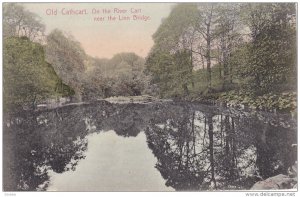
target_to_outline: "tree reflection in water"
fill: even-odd
[[[106,130],[114,130],[119,135],[124,137],[135,136],[141,131],[145,118],[141,118],[143,106],[127,104],[129,105],[113,106],[107,102],[98,102],[97,105],[69,106],[46,111],[33,113],[25,112],[10,118],[6,117],[4,123],[4,178],[4,191],[26,191],[43,190],[47,189],[49,178],[48,171],[52,170],[56,173],[62,173],[68,170],[74,170],[79,160],[85,158],[84,151],[85,153],[88,143],[85,137],[91,132]]]
[[[47,171],[51,168],[54,172],[61,173],[67,170],[75,170],[75,166],[78,160],[84,158],[84,152],[87,146],[87,142],[84,138],[84,135],[80,134],[80,130],[75,129],[69,130],[71,127],[75,128],[79,125],[78,123],[69,127],[63,127],[56,121],[59,121],[59,113],[53,113],[53,120],[48,120],[42,115],[38,117],[34,115],[23,117],[21,121],[11,121],[10,125],[5,125],[4,139],[6,139],[5,145],[7,150],[4,153],[4,174],[6,181],[4,181],[4,190],[26,190],[31,191],[39,189],[42,190],[46,188],[49,177]],[[40,189],[39,185],[43,183],[44,183]]]
[[[262,123],[256,119],[249,117],[230,116],[223,114],[213,114],[209,112],[201,112],[186,108],[180,114],[170,113],[166,116],[164,121],[152,120],[146,129],[148,145],[158,159],[156,167],[167,181],[166,184],[178,190],[244,189],[248,189],[257,181],[280,173],[287,174],[287,169],[295,160],[295,156],[292,157],[291,144],[287,143],[293,141],[294,132],[281,128]]]
[[[88,142],[85,136],[92,132],[114,130],[119,136],[128,137],[136,137],[140,131],[145,131],[148,145],[157,159],[156,167],[166,181],[166,185],[178,190],[244,189],[248,189],[257,181],[281,173],[286,174],[288,167],[294,163],[296,156],[290,145],[297,142],[295,126],[282,126],[274,125],[274,120],[246,114],[242,112],[230,112],[213,107],[193,106],[188,104],[166,103],[146,104],[111,104],[107,102],[98,102],[80,106],[69,106],[40,112],[19,114],[13,118],[4,118],[4,158],[3,162],[4,184],[4,191],[29,190],[45,190],[49,181],[49,170],[59,173],[69,170],[76,170],[76,166],[79,160],[84,158]],[[285,123],[281,118],[279,123]]]

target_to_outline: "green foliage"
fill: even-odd
[[[194,26],[197,22],[198,17],[197,5],[192,3],[187,3],[183,4],[179,4],[174,7],[171,12],[169,16],[163,20],[157,31],[154,33],[153,38],[155,44],[154,48],[168,52],[178,47],[178,42],[183,33],[187,31],[190,26]]]
[[[56,88],[55,88],[57,96],[66,97],[72,96],[75,95],[75,91],[69,86],[63,83],[63,82],[56,74],[56,72],[55,75],[57,79]],[[54,72],[55,72],[54,69],[52,68]]]
[[[83,80],[82,82],[84,72],[86,69],[86,65],[85,67],[87,57],[79,42],[76,41],[72,36],[64,34],[62,31],[55,29],[47,36],[47,44],[45,47],[46,56],[46,60],[52,65],[58,75],[63,81],[66,84],[72,88],[75,92],[76,98],[81,101],[82,88]]]
[[[296,30],[296,12],[294,3],[235,3],[231,4],[215,3],[203,3],[199,4],[187,3],[174,6],[169,16],[165,18],[153,36],[154,45],[146,60],[133,53],[123,53],[117,54],[111,59],[101,59],[89,57],[78,42],[72,37],[56,29],[47,36],[47,44],[45,45],[46,59],[50,64],[46,63],[43,50],[40,44],[30,42],[25,36],[31,40],[43,34],[44,27],[35,15],[25,10],[22,6],[15,4],[4,4],[4,21],[3,26],[5,39],[4,48],[4,99],[6,106],[20,106],[25,103],[34,103],[49,96],[56,95],[66,96],[74,94],[80,101],[82,96],[87,100],[101,97],[138,95],[146,93],[163,97],[184,98],[195,100],[209,100],[218,98],[227,102],[246,104],[253,108],[264,109],[295,110],[296,106],[295,95],[283,92],[296,92],[297,71],[296,63],[297,57]],[[8,38],[14,36],[21,38]]]
[[[296,73],[296,59],[297,55],[296,44],[295,3],[289,3],[237,3],[231,4],[213,3],[203,4],[180,4],[174,7],[169,16],[162,23],[153,37],[154,45],[146,60],[147,70],[152,76],[152,83],[158,85],[161,97],[178,97],[182,99],[199,100],[224,99],[228,102],[246,104],[253,108],[264,109],[295,110],[296,102],[293,96],[284,96],[283,92],[295,92],[297,78]]]
[[[4,110],[7,111],[16,109],[25,105],[34,106],[37,102],[49,97],[54,96],[66,95],[73,91],[64,85],[62,89],[57,89],[58,84],[62,84],[51,65],[45,61],[44,52],[43,48],[40,44],[31,42],[30,40],[24,37],[22,38],[16,38],[12,37],[4,40],[3,51],[4,51],[3,58],[3,88]]]
[[[90,62],[90,70],[86,74],[83,80],[83,93],[84,99],[91,100],[91,99],[107,97],[112,96],[133,96],[140,95],[148,88],[149,78],[144,73],[144,59],[140,57],[133,53],[121,53],[116,55],[110,59],[95,59],[90,57],[88,61]]]
[[[174,7],[168,18],[164,19],[164,20],[154,35],[153,34],[154,45],[147,58],[146,64],[147,66],[146,71],[152,75],[152,84],[159,84],[159,93],[161,97],[178,97],[190,95],[189,85],[193,84],[192,69],[193,71],[192,52],[187,45],[191,46],[192,40],[193,30],[191,27],[195,26],[198,18],[196,4],[188,3],[190,4],[179,4]]]
[[[251,93],[241,92],[239,93],[235,91],[231,91],[229,92],[223,93],[219,96],[218,100],[220,101],[224,101],[233,105],[242,104],[247,106],[253,109],[265,110],[272,111],[276,109],[287,112],[291,111],[295,111],[297,108],[297,96],[296,92],[285,92],[277,94],[270,93],[255,97],[255,96],[251,95]]]
[[[151,83],[155,84],[159,84],[160,91],[159,89],[159,91],[161,96],[165,96],[163,94],[168,92],[168,89],[170,85],[172,77],[171,78],[172,64],[172,56],[168,53],[161,51],[157,51],[150,53],[150,54],[147,59],[146,64],[146,71],[147,73],[151,73],[152,77],[152,79]]]
[[[191,56],[189,51],[185,50],[183,51],[179,51],[174,54],[174,67],[173,69],[177,71],[175,72],[173,72],[173,80],[174,78],[173,86],[179,87],[183,89],[184,96],[189,94],[189,92],[187,85],[192,83],[192,75],[193,69],[191,64],[190,63],[191,60],[190,59]]]
[[[244,86],[249,90],[258,95],[264,94],[275,90],[279,91],[283,91],[291,87],[288,79],[291,78],[296,70],[296,52],[295,47],[296,39],[295,26],[291,23],[290,18],[295,12],[295,6],[292,4],[256,4],[252,7],[249,8],[249,15],[248,19],[251,31],[252,41],[247,48],[247,61],[241,65],[240,71],[242,75],[247,78],[247,82]]]
[[[182,51],[179,51],[172,55],[172,54],[161,52],[153,53],[151,57],[150,55],[147,60],[147,71],[152,73],[153,79],[152,83],[158,83],[160,88],[160,96],[165,97],[177,97],[179,96],[188,95],[189,93],[188,85],[191,84],[193,76],[192,75],[192,68],[190,62],[190,52],[186,50]]]

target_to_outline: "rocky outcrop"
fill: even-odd
[[[290,189],[294,187],[294,186],[297,182],[296,178],[292,178],[286,175],[280,174],[262,181],[260,181],[256,183],[252,186],[251,190],[268,190],[285,189]]]
[[[297,166],[298,168],[297,160],[294,165],[290,167],[288,171],[288,175],[286,175],[280,174],[262,181],[260,181],[256,183],[252,186],[251,190],[267,190],[286,189],[297,189]]]

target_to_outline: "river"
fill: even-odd
[[[134,103],[113,104],[105,101],[64,106],[32,112],[26,111],[9,118],[5,117],[3,124],[3,159],[4,191],[181,191],[226,190],[242,190],[249,189],[255,182],[281,173],[287,174],[288,169],[297,159],[297,149],[291,145],[297,143],[296,120],[286,114],[273,114],[261,112],[236,110],[236,109],[188,103],[170,102]]]

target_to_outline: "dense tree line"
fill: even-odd
[[[43,39],[44,31],[44,25],[38,20],[37,16],[26,10],[20,5],[7,3],[3,5],[4,16],[3,21],[3,30],[4,34],[3,47],[3,89],[4,111],[6,112],[19,110],[25,107],[28,108],[35,108],[38,103],[46,99],[67,96],[74,94],[73,89],[66,85],[57,74],[53,68],[52,65],[45,61],[45,54],[43,46],[40,41]]]
[[[74,91],[69,86],[65,85],[56,73],[51,65],[45,61],[43,46],[41,44],[32,42],[26,37],[19,38],[15,37],[5,38],[3,45],[4,52],[3,55],[3,70],[4,74],[3,79],[3,88],[4,110],[7,111],[19,109],[25,106],[32,108],[36,107],[37,103],[49,98],[53,98],[67,96],[74,94]]]
[[[145,60],[133,53],[120,53],[115,55],[110,59],[102,59],[89,57],[89,66],[85,75],[83,87],[84,89],[83,93],[83,97],[89,99],[100,98],[104,98],[112,96],[135,96],[140,95],[147,92],[149,81],[149,77],[145,75],[144,71],[145,67]]]
[[[182,3],[174,6],[169,16],[165,18],[153,36],[154,45],[145,60],[133,53],[120,53],[109,59],[91,57],[87,55],[79,42],[73,37],[58,29],[53,30],[48,36],[44,34],[45,27],[37,16],[25,9],[21,4],[7,3],[3,5],[4,61],[4,100],[7,105],[30,105],[34,106],[43,99],[55,96],[74,96],[78,101],[102,98],[113,96],[125,96],[147,94],[168,98],[172,97],[192,99],[210,96],[216,98],[231,99],[231,95],[240,96],[242,101],[252,98],[262,97],[270,103],[261,103],[272,106],[276,99],[282,103],[293,104],[289,108],[295,108],[296,102],[281,96],[283,92],[295,92],[296,86],[296,26],[295,5],[290,3]],[[22,79],[27,83],[19,83]]]
[[[46,55],[46,60],[51,63],[55,70],[65,83],[75,90],[75,97],[78,101],[85,100],[91,100],[113,96],[127,96],[140,95],[147,90],[148,86],[149,77],[144,74],[145,64],[145,60],[133,53],[122,53],[114,55],[111,59],[105,59],[95,58],[87,55],[79,42],[72,36],[65,33],[55,28],[46,38],[47,44],[45,45]]]
[[[168,17],[164,19],[161,25],[153,36],[154,45],[146,60],[147,70],[152,76],[152,84],[158,84],[161,97],[199,97],[223,92],[234,91],[234,94],[242,94],[254,97],[270,94],[274,94],[296,90],[296,17],[295,4],[291,3],[183,3],[175,6]]]
[[[116,54],[112,59],[102,59],[91,57],[87,55],[79,42],[72,36],[56,28],[46,36],[44,32],[45,27],[38,16],[26,10],[21,4],[11,3],[6,3],[3,7],[4,16],[3,20],[4,40],[4,105],[5,110],[23,108],[27,106],[34,109],[38,103],[50,98],[55,98],[65,96],[70,96],[78,101],[95,99],[121,95],[125,96],[134,95],[141,95],[148,88],[149,77],[144,74],[145,60],[133,53],[124,53]]]
[[[54,29],[47,37],[47,44],[45,45],[46,53],[46,60],[53,65],[55,70],[65,83],[74,89],[77,100],[90,100],[109,97],[112,96],[121,96],[141,95],[147,87],[148,82],[148,78],[144,73],[145,63],[144,59],[133,53],[122,53],[114,55],[111,59],[105,59],[95,58],[87,55],[79,42],[75,40],[72,36],[68,35],[57,29]]]

